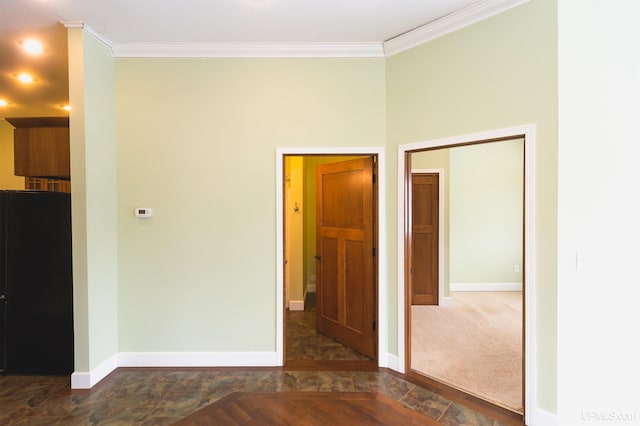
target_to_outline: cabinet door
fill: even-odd
[[[15,128],[14,137],[15,175],[22,176],[53,177],[69,178],[70,172],[69,129],[64,127],[37,127],[33,128]]]

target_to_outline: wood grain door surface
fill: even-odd
[[[316,215],[317,303],[316,309],[317,331],[371,358],[375,356],[375,302],[373,227],[374,223],[373,184],[373,158],[369,157],[321,165],[316,168],[316,194],[317,200]]]
[[[410,270],[411,300],[411,305],[438,305],[438,242],[439,182],[437,173],[413,173],[412,177],[411,212],[411,266]]]

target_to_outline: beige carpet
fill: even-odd
[[[450,306],[412,306],[411,369],[499,405],[523,413],[522,389],[522,292],[451,292],[452,302]]]

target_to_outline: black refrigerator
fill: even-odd
[[[0,372],[7,374],[50,375],[67,375],[73,372],[73,312],[71,238],[71,205],[70,194],[54,192],[26,191],[0,191]]]

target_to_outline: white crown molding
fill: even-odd
[[[384,51],[386,57],[392,56],[443,36],[503,12],[507,10],[525,3],[530,0],[483,0],[413,30],[388,40],[384,42]]]
[[[112,45],[111,41],[100,34],[88,25],[82,21],[60,21],[61,24],[67,28],[82,28],[106,46],[112,51]]]
[[[380,58],[392,56],[443,36],[478,22],[530,1],[531,0],[482,0],[467,7],[384,42],[352,43],[208,43],[204,44],[194,43],[122,43],[112,42],[81,21],[60,21],[66,28],[82,28],[109,47],[114,57],[121,58]]]
[[[222,43],[200,44],[178,43],[112,43],[111,47],[115,57],[122,58],[380,58],[384,57],[384,51],[382,43]]]
[[[61,24],[67,28],[84,28],[85,26],[84,22],[82,21],[60,21]]]

